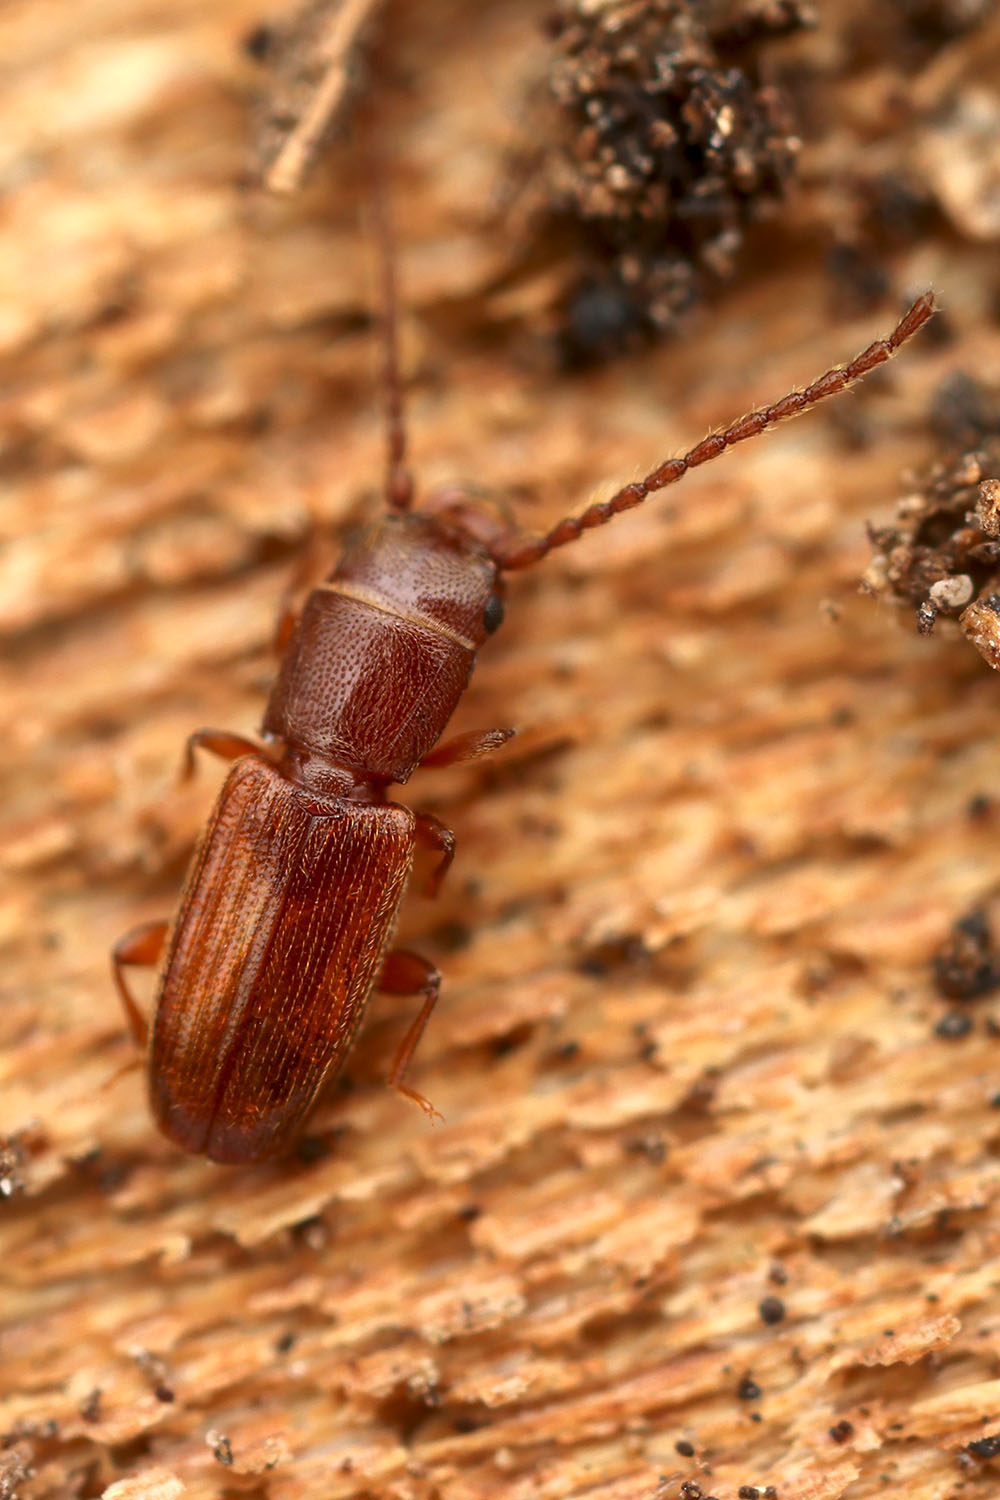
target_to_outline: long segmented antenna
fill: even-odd
[[[399,354],[398,316],[399,308],[395,261],[395,245],[389,220],[381,163],[370,154],[373,227],[380,261],[382,302],[383,360],[382,378],[385,397],[386,440],[387,444],[386,503],[393,510],[404,511],[410,508],[414,495],[414,480],[406,464],[407,444]]]
[[[494,554],[499,569],[507,571],[529,567],[555,549],[579,538],[585,531],[607,524],[613,517],[642,503],[648,496],[680,480],[690,470],[717,457],[731,447],[757,435],[770,426],[802,412],[822,400],[840,392],[892,357],[929,319],[935,307],[933,292],[926,292],[913,303],[887,338],[876,340],[848,364],[834,367],[802,390],[792,391],[774,404],[754,410],[730,426],[711,433],[684,456],[666,461],[641,480],[626,485],[607,501],[596,502],[579,515],[564,518],[543,535],[521,537]]]

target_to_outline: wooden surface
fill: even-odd
[[[259,0],[8,1],[0,21],[5,91],[0,258],[6,500],[0,595],[6,781],[3,814],[0,1259],[0,1495],[455,1500],[637,1500],[774,1485],[781,1500],[937,1499],[995,1494],[998,1471],[963,1448],[1000,1428],[998,999],[982,998],[945,1026],[931,962],[955,921],[998,890],[997,678],[962,642],[918,637],[856,588],[870,555],[862,522],[889,515],[903,469],[933,457],[922,415],[938,382],[959,367],[1000,376],[989,164],[969,143],[996,100],[997,25],[893,69],[893,49],[849,63],[843,30],[865,12],[837,4],[801,46],[816,72],[801,192],[751,249],[741,280],[678,341],[572,380],[552,360],[549,313],[561,267],[503,280],[516,252],[495,212],[544,46],[532,0],[389,6],[391,79],[381,111],[394,159],[415,464],[423,486],[460,478],[513,498],[527,525],[560,515],[857,349],[893,322],[902,293],[933,283],[945,304],[947,340],[926,338],[861,391],[703,470],[672,493],[510,583],[507,624],[486,649],[455,730],[517,722],[522,736],[488,763],[415,778],[406,795],[456,828],[459,858],[437,903],[410,902],[403,935],[442,967],[446,988],[411,1077],[446,1117],[437,1127],[380,1083],[409,1006],[379,999],[343,1089],[316,1116],[314,1149],[291,1162],[235,1172],[181,1156],[155,1134],[107,969],[110,942],[130,925],[168,912],[220,770],[175,786],[183,737],[203,723],[253,732],[274,667],[269,645],[278,597],[315,521],[336,533],[374,510],[382,464],[370,319],[374,280],[351,144],[335,146],[300,199],[272,202],[244,186],[256,74],[240,42],[261,17]],[[862,314],[849,313],[822,268],[847,170],[923,162],[937,198],[931,232],[884,257],[893,294]]]

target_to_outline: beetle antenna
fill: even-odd
[[[927,291],[912,304],[887,338],[876,340],[848,364],[834,367],[803,389],[790,392],[774,404],[758,408],[726,428],[715,430],[684,456],[667,460],[640,481],[627,484],[608,500],[594,503],[579,515],[564,518],[543,535],[517,537],[494,555],[500,570],[514,570],[529,567],[555,549],[575,540],[587,530],[602,526],[617,515],[642,503],[648,496],[680,480],[689,470],[717,457],[731,447],[841,391],[885,362],[930,319],[935,307],[933,293]]]
[[[386,502],[391,509],[404,511],[410,508],[414,494],[413,477],[406,463],[407,443],[399,353],[399,307],[395,245],[386,200],[385,179],[381,164],[371,152],[370,157],[372,188],[372,218],[380,268],[382,310],[381,314],[383,359],[382,374],[385,408],[387,455],[386,480]]]

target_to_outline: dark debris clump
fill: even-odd
[[[963,394],[951,389],[938,391],[932,416],[938,428],[952,437],[959,432],[967,446],[915,478],[911,492],[897,503],[895,517],[889,525],[868,527],[875,554],[863,580],[867,590],[911,606],[919,632],[929,634],[940,616],[956,618],[963,632],[991,666],[1000,668],[1000,393],[964,377]]]
[[[956,921],[946,942],[934,956],[933,963],[935,981],[938,991],[947,998],[964,1001],[978,999],[1000,989],[1000,954],[995,947],[993,934],[985,912],[976,909]]]
[[[562,143],[549,154],[547,189],[552,212],[578,242],[584,268],[564,310],[568,354],[578,359],[603,357],[625,346],[635,336],[672,330],[711,285],[733,275],[747,225],[780,199],[794,170],[799,144],[784,93],[767,79],[761,61],[768,42],[810,25],[811,17],[801,0],[736,0],[713,4],[682,0],[559,0],[553,23],[557,52],[549,82],[561,116]]]

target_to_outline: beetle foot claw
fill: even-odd
[[[397,1091],[418,1105],[433,1123],[436,1120],[444,1121],[444,1115],[423,1096],[416,1091],[402,1084],[396,1084]]]

